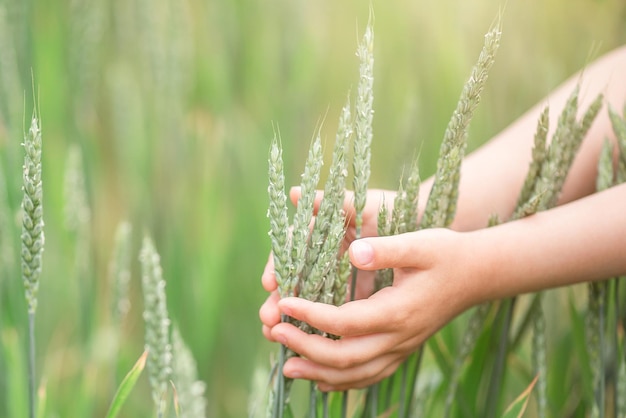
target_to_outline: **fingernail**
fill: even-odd
[[[357,240],[352,243],[350,248],[351,250],[353,261],[361,265],[365,265],[370,264],[373,260],[374,256],[374,252],[373,248],[370,244],[365,241]]]

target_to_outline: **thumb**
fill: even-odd
[[[412,232],[393,236],[377,237],[366,238],[357,240],[352,243],[349,248],[350,259],[353,265],[359,269],[364,270],[376,270],[388,268],[418,267],[424,264],[420,260],[429,259],[429,247],[421,238],[422,232]]]

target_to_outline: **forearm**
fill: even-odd
[[[476,296],[476,302],[480,302],[577,283],[611,278],[626,273],[626,258],[624,254],[624,243],[626,239],[626,217],[623,212],[626,207],[626,185],[621,185],[548,211],[542,212],[526,218],[491,228],[461,234],[465,244],[467,260],[473,273],[469,276],[475,283],[471,286]]]

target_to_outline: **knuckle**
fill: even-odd
[[[337,356],[336,363],[337,368],[341,370],[346,370],[354,368],[364,363],[366,360],[364,357],[363,353],[355,352],[349,352],[347,353],[343,350],[338,350],[339,355]]]

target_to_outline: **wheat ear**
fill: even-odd
[[[192,353],[183,340],[178,327],[174,326],[172,329],[173,365],[172,373],[177,393],[180,410],[180,414],[177,418],[202,418],[206,416],[206,401],[204,397],[206,386],[204,382],[197,379],[197,365]]]
[[[495,56],[500,44],[501,32],[500,21],[485,35],[485,41],[477,62],[473,68],[470,77],[464,86],[456,108],[446,129],[440,150],[435,179],[422,219],[422,228],[447,226],[452,222],[456,209],[456,202],[458,194],[458,185],[460,178],[460,168],[467,144],[467,131],[475,109],[479,103],[482,91],[486,83],[489,71],[495,60]]]
[[[320,173],[323,162],[323,155],[319,131],[309,150],[309,153],[302,176],[301,189],[301,194],[298,200],[296,211],[293,220],[291,259],[292,270],[290,273],[290,280],[297,281],[301,275],[306,263],[306,252],[309,241],[310,222],[313,215],[313,210],[316,188],[319,181]]]
[[[142,282],[144,301],[144,311],[143,316],[145,323],[145,348],[149,353],[147,363],[149,378],[152,389],[152,395],[157,411],[157,417],[161,418],[165,412],[166,397],[169,382],[171,377],[172,349],[169,336],[170,324],[167,308],[165,288],[166,284],[162,276],[162,272],[159,256],[150,237],[144,237],[140,258],[142,269]]]
[[[285,192],[285,184],[282,155],[282,150],[275,135],[271,144],[269,156],[269,184],[268,188],[269,200],[269,208],[267,213],[270,223],[270,234],[276,279],[281,296],[292,295],[294,284],[290,278],[291,264],[291,257],[290,252],[291,242],[289,238],[289,223],[287,211],[287,200]]]
[[[42,268],[42,259],[44,247],[43,193],[42,180],[42,135],[37,111],[35,111],[31,120],[31,127],[25,136],[23,145],[25,152],[23,171],[23,197],[22,204],[21,263],[22,277],[25,289],[25,295],[28,307],[29,329],[29,383],[30,417],[34,418],[36,405],[35,390],[35,325],[34,321],[37,305],[37,296]]]
[[[373,134],[372,124],[373,118],[373,82],[374,58],[373,54],[374,38],[371,16],[357,51],[360,62],[360,75],[355,106],[356,113],[355,126],[354,156],[353,164],[354,176],[353,180],[356,235],[357,240],[361,235],[362,215],[366,202],[367,187],[370,175],[371,145]]]

